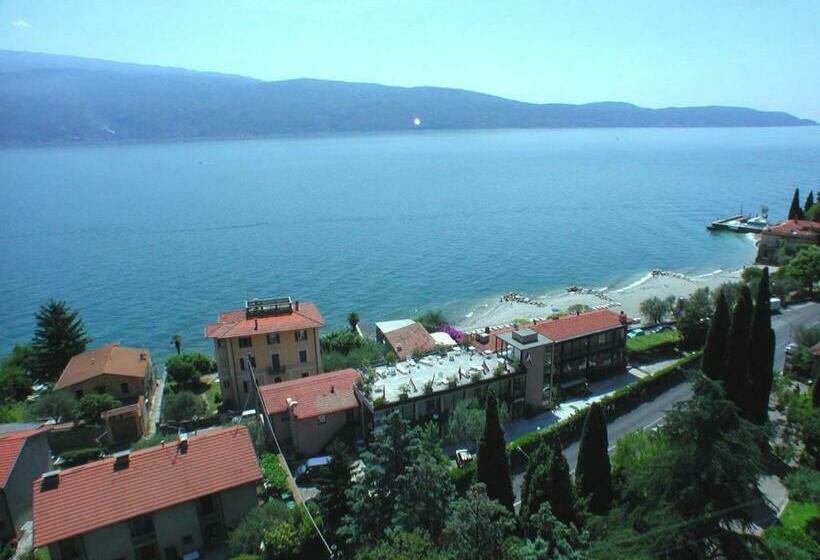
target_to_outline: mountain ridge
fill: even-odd
[[[318,133],[400,131],[420,128],[448,130],[518,128],[806,126],[818,123],[782,112],[723,106],[644,108],[627,102],[607,101],[582,104],[523,102],[470,90],[424,86],[403,87],[369,83],[300,78],[277,81],[265,81],[237,75],[37,53],[0,50],[0,108],[0,144],[15,145],[134,141],[185,140],[216,138],[247,138]]]

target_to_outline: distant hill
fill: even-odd
[[[800,126],[817,124],[782,112],[766,112],[745,108],[716,106],[679,108],[647,109],[626,103],[558,104],[531,104],[464,90],[429,87],[402,88],[373,84],[304,79],[268,82],[237,76],[45,54],[0,51],[0,144],[21,144],[214,138],[242,138],[281,134],[369,131],[396,131],[416,128],[415,117],[425,129],[547,128],[564,127],[695,127]]]

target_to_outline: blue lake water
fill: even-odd
[[[694,273],[739,267],[753,258],[754,246],[746,236],[707,233],[704,226],[715,217],[769,205],[772,219],[784,217],[794,187],[820,189],[820,127],[749,129],[627,129],[431,132],[258,140],[0,150],[0,353],[30,338],[36,308],[50,297],[67,300],[82,316],[94,341],[148,346],[158,359],[171,350],[170,335],[182,333],[185,348],[210,349],[201,332],[218,311],[240,307],[247,297],[288,295],[317,302],[331,328],[342,325],[348,312],[356,310],[366,323],[411,315],[420,309],[441,307],[456,319],[481,300],[509,290],[535,294],[570,284],[602,286],[628,282],[655,268]]]

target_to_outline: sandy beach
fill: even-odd
[[[472,312],[458,321],[458,327],[467,330],[510,323],[516,320],[546,317],[555,312],[565,312],[567,308],[575,304],[580,304],[595,308],[607,307],[616,311],[624,311],[630,317],[640,317],[639,307],[641,302],[652,297],[666,298],[671,295],[678,297],[686,297],[699,288],[708,287],[713,290],[723,283],[739,281],[741,270],[734,271],[718,271],[698,276],[687,276],[679,273],[662,271],[654,274],[650,273],[638,281],[627,286],[602,289],[591,289],[579,287],[580,291],[570,292],[565,290],[537,297],[530,297],[523,294],[500,296],[475,308]]]

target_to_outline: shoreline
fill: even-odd
[[[455,322],[456,327],[463,330],[472,330],[483,327],[510,324],[517,320],[547,317],[554,313],[566,311],[568,307],[578,304],[588,306],[593,309],[611,309],[617,312],[622,310],[631,318],[640,316],[639,306],[643,301],[652,297],[665,298],[670,296],[687,297],[700,287],[707,287],[713,291],[723,283],[740,281],[743,268],[729,271],[719,269],[703,274],[691,275],[670,271],[652,270],[635,280],[601,288],[572,286],[573,292],[568,289],[552,291],[540,296],[535,296],[518,293],[505,293],[476,304]]]

